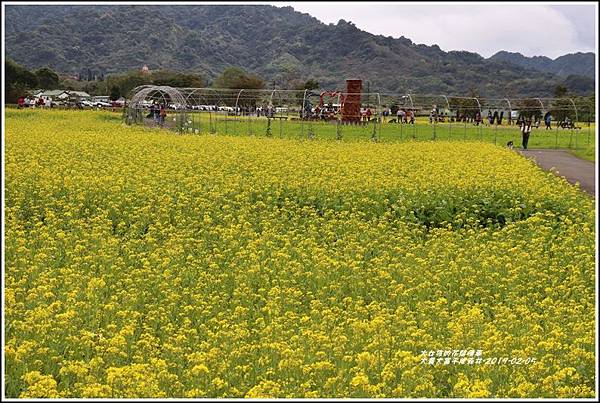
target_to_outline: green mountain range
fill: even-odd
[[[314,78],[325,88],[343,88],[345,78],[362,78],[370,91],[461,95],[473,93],[486,97],[551,96],[557,85],[564,85],[574,94],[586,95],[594,91],[594,79],[585,71],[573,70],[576,74],[569,76],[564,68],[557,71],[524,64],[496,55],[488,60],[476,53],[461,51],[444,52],[439,47],[416,44],[404,37],[395,38],[376,35],[360,30],[352,23],[341,20],[336,24],[325,24],[310,15],[294,11],[290,6],[282,8],[263,5],[207,5],[121,6],[117,5],[37,6],[5,5],[6,55],[29,68],[49,67],[61,73],[74,74],[89,70],[102,75],[120,73],[146,65],[151,69],[165,69],[198,73],[210,83],[227,67],[238,66],[265,79],[268,87],[287,87],[294,81]]]

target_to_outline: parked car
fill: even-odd
[[[204,111],[217,111],[218,109],[216,105],[198,105],[196,109]]]
[[[83,106],[84,107],[94,107],[95,105],[91,101],[85,100],[81,100],[80,102],[79,100],[79,105]]]
[[[97,101],[96,103],[95,101],[95,106],[98,107],[112,107],[112,104],[107,102],[101,101]]]

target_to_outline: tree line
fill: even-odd
[[[192,88],[205,87],[232,89],[265,89],[266,81],[261,77],[237,67],[228,67],[216,78],[210,84],[201,74],[166,70],[157,70],[146,72],[135,70],[121,74],[111,75],[92,81],[80,81],[67,76],[62,76],[48,67],[45,67],[32,71],[10,59],[6,57],[5,64],[5,99],[7,103],[16,103],[19,96],[31,95],[37,89],[50,90],[58,89],[84,91],[92,95],[109,95],[110,100],[116,100],[121,97],[130,98],[134,88],[143,85],[157,85]],[[564,86],[558,84],[554,91],[554,96],[558,98],[572,97],[581,112],[580,117],[586,120],[593,119],[595,108],[594,96],[580,97],[572,93]],[[291,89],[300,90],[315,90],[319,88],[319,82],[313,78],[305,81],[297,79],[290,82]],[[465,99],[453,101],[452,109],[472,113],[477,109],[475,105],[470,105],[474,100]],[[564,102],[560,101],[554,105],[556,115],[563,116],[569,109],[570,102],[566,98]],[[474,89],[469,89],[469,96],[475,97],[479,96]],[[533,104],[526,109],[535,110]],[[542,114],[540,109],[536,114]]]
[[[201,74],[163,70],[158,70],[147,72],[136,70],[116,75],[111,75],[92,81],[82,81],[66,76],[62,76],[46,66],[33,72],[11,59],[6,57],[5,66],[6,76],[5,89],[5,98],[7,103],[15,103],[20,96],[30,95],[38,89],[49,90],[61,89],[68,90],[84,91],[92,95],[109,95],[111,100],[116,100],[122,97],[129,98],[132,94],[133,89],[142,85],[158,85],[176,87],[196,88],[209,86],[215,88],[240,89],[264,89],[266,84],[264,79],[255,74],[249,73],[238,67],[230,67],[225,69],[212,83],[208,83]],[[304,81],[296,80],[293,84],[294,89],[316,89],[319,85],[315,79]]]
[[[5,91],[5,101],[8,103],[15,103],[19,96],[25,95],[38,88],[42,88],[50,90],[59,88],[60,80],[58,74],[49,68],[45,67],[32,72],[23,66],[19,65],[10,58],[6,58],[5,63],[5,81],[4,85]]]

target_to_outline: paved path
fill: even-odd
[[[564,177],[568,182],[573,184],[576,182],[580,182],[580,188],[595,197],[595,163],[581,159],[563,150],[552,150],[530,149],[528,150],[517,150],[523,155],[534,160],[542,169],[549,170],[553,167],[555,168],[554,172],[558,171],[558,175]]]

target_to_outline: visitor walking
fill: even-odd
[[[432,124],[437,121],[436,107],[434,106],[430,112],[429,118],[430,124]]]
[[[530,136],[532,123],[531,118],[527,119],[523,119],[521,124],[522,140],[522,145],[524,150],[527,150],[529,137]]]
[[[159,113],[160,119],[159,119],[161,127],[162,126],[163,126],[165,122],[166,116],[166,110],[165,105],[161,105],[160,111]]]
[[[552,117],[550,112],[547,112],[544,117],[545,127],[546,130],[550,129],[551,131],[551,125]]]
[[[156,104],[154,110],[154,119],[155,123],[159,124],[160,122],[160,108],[158,104]]]

